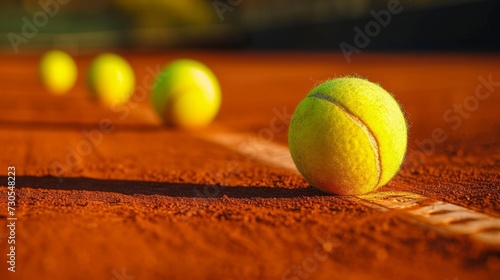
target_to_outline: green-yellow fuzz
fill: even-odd
[[[194,128],[206,126],[213,120],[218,113],[221,101],[221,92],[219,84],[216,77],[209,68],[197,61],[188,59],[179,59],[166,66],[158,76],[153,86],[152,95],[152,103],[156,111],[166,124],[172,125],[185,128]]]
[[[41,79],[46,88],[52,93],[58,95],[62,95],[69,91],[74,85],[77,79],[77,68],[76,64],[70,55],[60,50],[53,50],[44,54],[40,62],[39,70]]]
[[[299,171],[312,185],[330,193],[345,195],[358,195],[372,191],[386,184],[398,171],[403,161],[407,145],[407,124],[403,113],[399,105],[392,96],[379,85],[364,79],[347,77],[330,80],[316,87],[300,102],[293,115],[290,125],[288,138],[292,157]]]
[[[98,99],[106,105],[111,106],[122,104],[128,101],[133,93],[135,85],[135,76],[132,68],[125,59],[115,54],[105,53],[100,55],[92,61],[89,70],[87,80],[89,88],[94,97]]]

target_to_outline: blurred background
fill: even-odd
[[[373,27],[371,41],[362,49],[377,50],[446,50],[469,51],[500,51],[500,1],[493,0],[301,0],[144,0],[0,0],[0,51],[10,53],[29,52],[54,48],[60,48],[75,52],[90,52],[105,48],[118,48],[154,51],[169,48],[219,48],[340,51],[342,42],[355,46],[356,27],[363,31],[370,22],[376,20],[375,14],[380,14],[381,10],[389,11],[391,6],[400,12],[392,14],[386,26]]]

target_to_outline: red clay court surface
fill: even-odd
[[[112,111],[88,99],[83,75],[92,56],[77,57],[80,73],[79,82],[69,95],[59,97],[48,95],[37,79],[37,55],[0,56],[0,107],[1,186],[0,279],[387,279],[498,279],[500,272],[500,56],[494,55],[449,54],[360,54],[349,64],[337,54],[217,52],[175,52],[163,54],[124,53],[136,72],[139,88],[132,102]],[[287,153],[287,125],[294,108],[315,84],[330,78],[354,73],[377,82],[394,94],[405,110],[410,126],[409,150],[403,168],[391,182],[374,194],[358,197],[328,195],[315,190],[294,170]],[[184,131],[160,126],[146,95],[141,94],[152,84],[152,76],[166,63],[180,57],[199,59],[213,69],[221,83],[224,97],[220,114],[211,126],[199,131]],[[7,183],[8,166],[16,166],[16,273],[8,272]]]

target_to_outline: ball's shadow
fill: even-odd
[[[16,176],[16,188],[52,189],[57,190],[80,190],[121,193],[127,195],[141,194],[142,195],[161,195],[173,197],[198,198],[221,198],[225,196],[231,198],[288,198],[301,197],[324,196],[332,196],[311,187],[307,188],[292,189],[279,187],[251,186],[228,186],[193,184],[188,184],[161,182],[135,181],[127,180],[112,180],[85,178],[82,177],[74,178],[38,177],[30,176]],[[7,176],[0,176],[0,181],[7,182]]]

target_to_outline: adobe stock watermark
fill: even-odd
[[[39,0],[38,4],[40,8],[37,12],[33,13],[32,18],[24,17],[21,18],[22,25],[20,33],[9,32],[7,36],[13,49],[16,54],[19,52],[19,46],[22,44],[27,44],[29,40],[33,38],[38,34],[39,30],[45,27],[49,23],[49,19],[55,17],[59,13],[61,5],[65,5],[71,0]]]
[[[227,1],[219,0],[214,0],[212,3],[215,10],[221,22],[225,20],[224,14],[227,12],[233,12],[237,6],[238,6],[244,1],[242,0],[225,0]]]
[[[299,264],[295,264],[288,270],[284,272],[281,279],[284,280],[300,280],[309,279],[312,274],[318,269],[319,265],[328,259],[330,254],[333,252],[333,249],[342,246],[336,241],[332,241],[332,235],[328,235],[326,242],[320,238],[316,238],[320,244],[315,248],[313,254],[303,259]]]
[[[464,120],[468,119],[471,115],[479,109],[480,103],[485,101],[490,98],[493,93],[500,87],[500,82],[493,81],[493,75],[490,73],[487,78],[480,76],[477,78],[479,82],[476,87],[474,93],[465,97],[461,103],[456,103],[450,108],[445,111],[442,116],[444,122],[449,124],[449,128],[438,127],[433,129],[429,138],[426,138],[422,140],[416,138],[414,143],[418,146],[418,150],[413,151],[408,155],[407,159],[414,159],[411,161],[419,162],[415,160],[419,157],[422,161],[427,157],[432,155],[435,151],[436,145],[444,143],[448,138],[446,129],[457,130],[463,125]]]
[[[266,147],[268,143],[273,141],[276,133],[281,133],[287,129],[293,115],[293,113],[289,113],[286,106],[284,106],[281,111],[276,108],[272,109],[273,116],[270,120],[268,126],[260,129],[256,135],[257,136],[250,137],[245,141],[241,143],[238,147],[238,151],[242,154],[248,155],[249,159],[254,160],[259,153],[261,152],[263,147]]]
[[[262,128],[257,132],[256,136],[250,136],[238,145],[237,150],[240,154],[245,155],[248,159],[253,160],[261,153],[265,150],[269,143],[273,141],[276,133],[282,132],[286,130],[291,120],[292,114],[288,112],[287,108],[285,105],[281,110],[281,111],[276,108],[272,109],[273,116],[270,119],[267,127]],[[210,177],[220,183],[216,185],[206,185],[201,189],[195,186],[193,190],[195,197],[200,198],[214,198],[219,196],[221,189],[220,182],[222,181],[221,177],[227,178],[229,176],[238,174],[237,170],[238,162],[234,160],[228,162],[222,172],[214,173],[210,174]]]
[[[209,174],[210,177],[218,182],[216,185],[207,185],[203,186],[201,190],[196,185],[193,190],[195,197],[207,199],[214,198],[218,197],[221,191],[221,185],[223,183],[220,177],[228,177],[237,174],[236,170],[238,165],[238,161],[231,160],[225,166],[221,173],[213,173]]]
[[[137,277],[130,275],[128,275],[125,270],[125,267],[122,267],[121,272],[121,273],[116,269],[111,270],[112,277],[111,280],[133,280]]]
[[[374,20],[367,22],[364,27],[363,30],[357,26],[353,28],[355,35],[352,44],[342,41],[339,46],[347,62],[350,63],[352,61],[351,56],[354,54],[358,54],[371,43],[371,40],[376,37],[381,33],[382,29],[387,27],[390,23],[392,19],[393,15],[396,15],[402,12],[404,9],[399,0],[389,0],[387,4],[387,9],[378,11],[371,10],[370,13]]]
[[[58,178],[59,182],[63,182],[63,175],[78,167],[85,157],[89,156],[94,150],[98,146],[102,143],[104,136],[115,131],[116,127],[112,119],[108,118],[104,118],[99,121],[98,127],[90,130],[82,130],[83,139],[78,142],[74,147],[67,145],[65,149],[67,153],[63,161],[53,161],[50,166],[51,171]],[[148,96],[148,92],[154,89],[160,80],[165,77],[158,76],[162,69],[157,65],[155,70],[149,66],[146,69],[147,75],[144,76],[141,84],[136,86],[134,90],[134,93],[128,103],[112,106],[111,111],[118,114],[118,119],[123,120],[129,116],[132,109],[136,108],[140,102],[144,101]],[[158,77],[155,82],[151,82],[156,78],[154,77]]]

